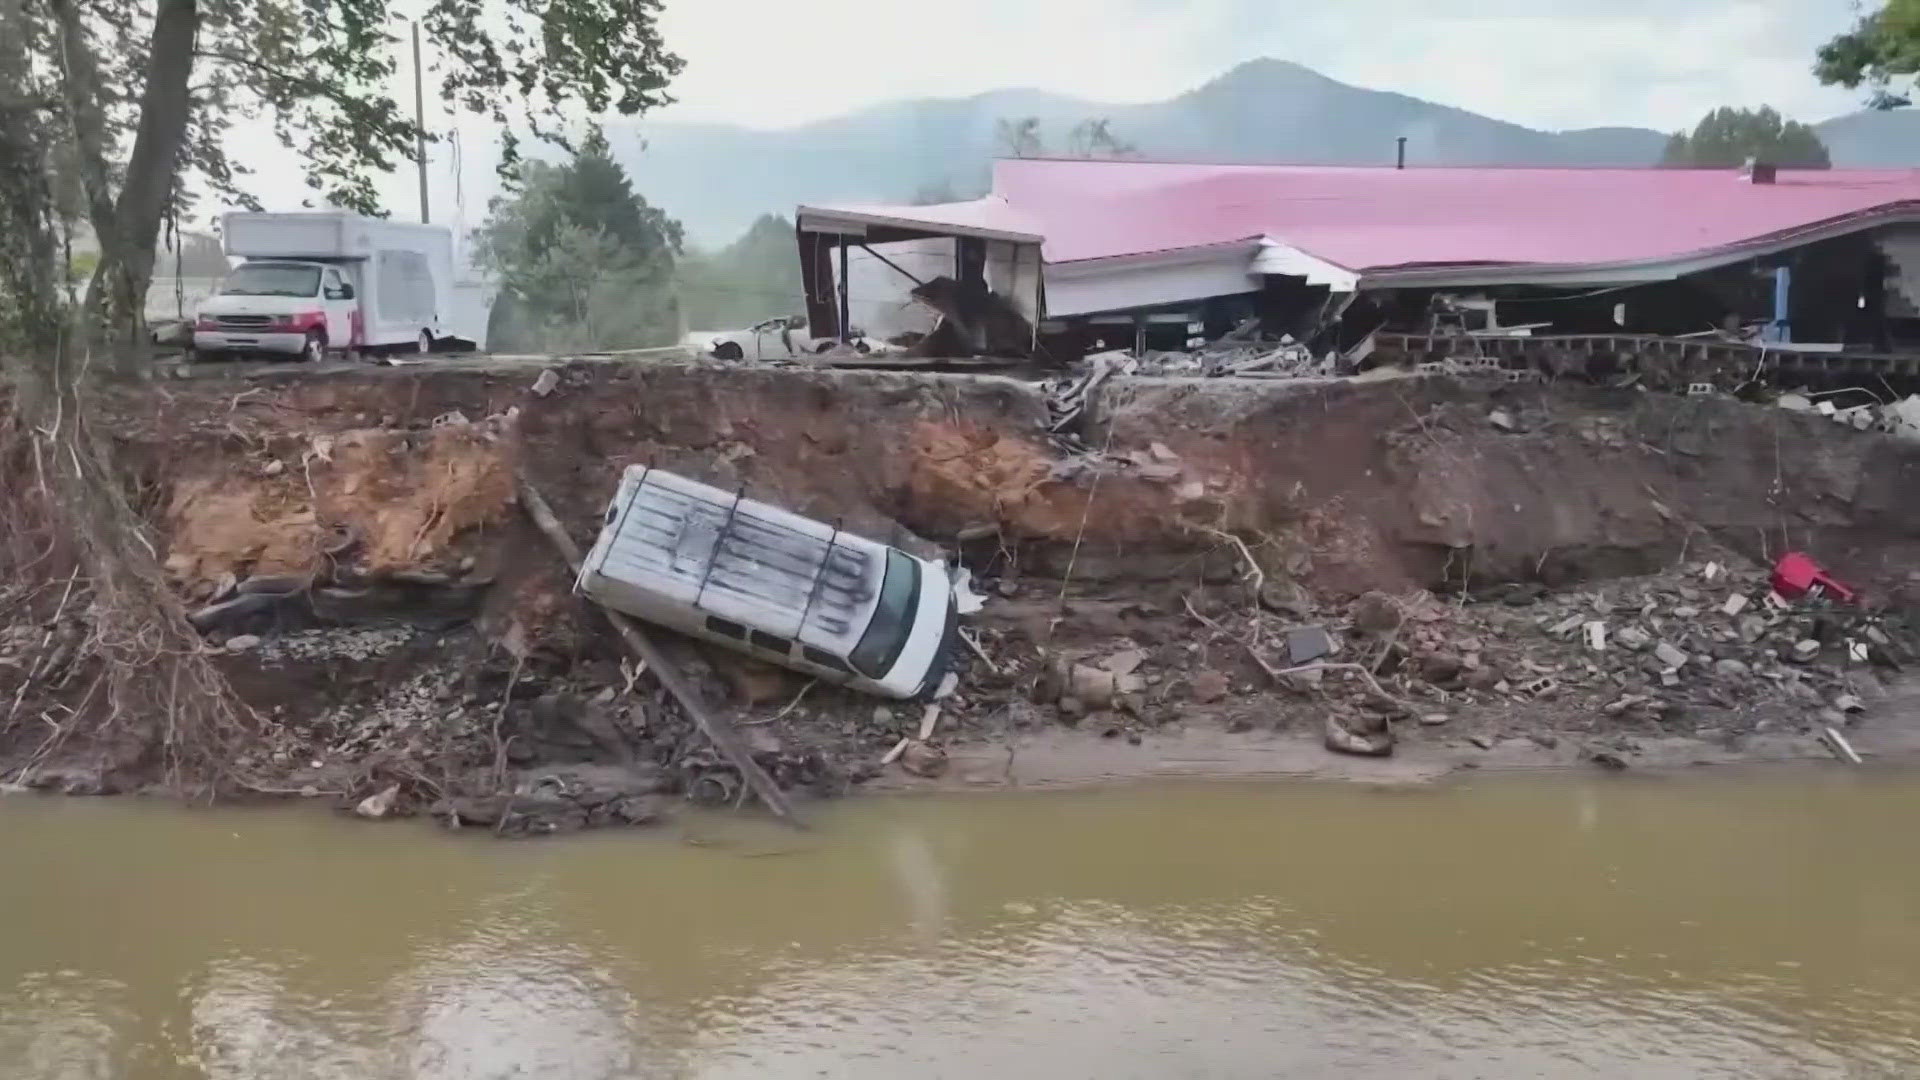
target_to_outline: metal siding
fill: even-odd
[[[636,604],[636,593],[649,593],[770,633],[844,654],[857,642],[876,603],[885,561],[883,547],[791,513],[659,470],[630,470],[642,474],[599,542],[581,578],[582,591],[624,607]]]

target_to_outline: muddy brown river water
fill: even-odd
[[[12,1078],[1039,1077],[1920,1077],[1920,776],[1810,769],[1678,777],[1537,775],[1391,790],[1336,783],[1163,785],[1042,794],[856,799],[825,809],[805,836],[730,817],[691,816],[663,829],[522,843],[443,835],[417,823],[366,825],[305,808],[206,812],[125,800],[0,799],[0,1077]]]

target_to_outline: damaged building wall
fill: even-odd
[[[1009,301],[1029,323],[1037,324],[1042,316],[1039,300],[1042,286],[1043,263],[1039,246],[988,240],[985,245],[985,274],[988,288]]]
[[[955,240],[949,236],[871,244],[867,247],[850,247],[848,254],[848,276],[852,321],[869,336],[885,340],[907,333],[924,334],[932,330],[938,314],[912,300],[911,291],[916,283],[908,274],[922,282],[953,274],[955,263]]]

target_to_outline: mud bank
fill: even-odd
[[[735,801],[740,786],[647,678],[627,667],[514,501],[514,476],[529,476],[584,544],[622,468],[651,462],[970,567],[987,595],[958,695],[943,703],[933,740],[908,762],[930,783],[1000,783],[1161,772],[1199,754],[1243,762],[1222,772],[1427,773],[1468,765],[1756,759],[1818,752],[1817,729],[1839,723],[1869,752],[1909,753],[1895,691],[1908,644],[1905,614],[1920,598],[1920,446],[1730,399],[1414,377],[1370,383],[1123,379],[1105,385],[1078,431],[1049,434],[1045,388],[1004,377],[575,362],[541,395],[535,367],[372,369],[169,382],[119,393],[110,403],[175,586],[240,693],[264,718],[259,746],[238,764],[256,790],[324,795],[379,815],[420,813],[509,833],[651,820],[679,797]],[[829,796],[900,773],[877,762],[901,737],[917,735],[923,711],[806,683],[777,669],[682,643],[678,654],[754,739],[757,755],[784,785]],[[22,565],[0,611],[0,700],[17,703],[3,733],[7,778],[73,791],[131,790],[152,781],[137,764],[45,744],[85,680],[46,657],[51,641],[85,635],[85,612],[59,607],[61,567]],[[1790,548],[1809,551],[1870,595],[1872,611],[1728,612],[1729,596],[1762,599],[1765,563]],[[1387,767],[1326,750],[1337,732],[1392,745]],[[1574,614],[1618,636],[1608,652],[1565,630]],[[1300,632],[1318,628],[1333,654],[1301,660]],[[1851,645],[1884,640],[1872,662]]]

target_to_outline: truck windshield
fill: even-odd
[[[911,631],[913,618],[918,608],[921,583],[921,568],[918,561],[895,549],[889,549],[886,569],[877,606],[867,628],[848,658],[855,670],[871,679],[881,679],[897,660]]]
[[[248,263],[234,270],[219,290],[222,295],[310,297],[317,295],[320,272],[319,267],[290,264]]]

